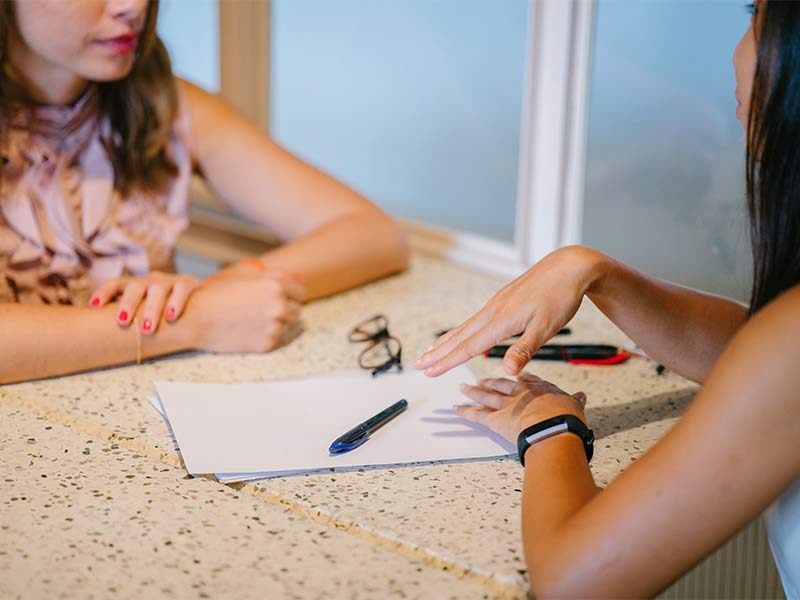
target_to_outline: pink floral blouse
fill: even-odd
[[[124,198],[113,187],[113,168],[100,140],[109,125],[98,118],[98,90],[92,85],[75,105],[67,107],[46,106],[35,108],[33,122],[9,123],[1,150],[3,175],[0,184],[0,302],[86,305],[93,290],[106,279],[126,275],[142,275],[152,270],[171,271],[177,237],[188,225],[188,193],[191,174],[188,114],[184,109],[175,124],[168,151],[179,171],[163,195],[151,196],[136,192]]]

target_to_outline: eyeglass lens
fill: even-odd
[[[371,345],[362,352],[359,362],[363,368],[370,369],[375,369],[389,362],[397,360],[400,356],[401,348],[399,341],[395,338],[390,337],[381,340]]]
[[[388,321],[386,317],[382,315],[377,315],[364,321],[355,327],[349,334],[349,340],[352,342],[362,342],[372,340],[383,335],[388,336]]]

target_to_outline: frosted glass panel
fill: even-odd
[[[162,0],[160,4],[158,27],[159,35],[169,51],[174,71],[177,75],[213,92],[219,91],[219,37],[218,0]]]
[[[511,241],[514,230],[518,151],[527,14],[526,0],[272,0],[272,76],[271,131],[275,138],[293,151],[349,183],[395,215]]]
[[[599,0],[597,7],[589,125],[588,156],[583,229],[584,242],[648,272],[689,286],[743,298],[747,296],[749,269],[744,188],[744,132],[735,117],[733,50],[749,20],[740,0],[645,1]]]

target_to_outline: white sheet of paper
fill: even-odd
[[[296,474],[314,472],[307,470],[302,470],[298,471],[287,471],[283,472],[279,471],[260,473],[214,473],[215,477],[220,481],[224,483],[231,483],[253,481],[267,478],[294,475]],[[170,430],[171,437],[177,445],[177,442],[172,431],[166,412],[158,396],[156,395],[149,398],[148,401],[153,408],[162,416]],[[326,471],[330,469],[314,470],[317,471]]]
[[[259,478],[273,474],[287,474],[328,468],[385,465],[427,461],[490,458],[514,454],[515,447],[485,428],[457,417],[451,406],[467,401],[457,387],[462,382],[474,382],[474,377],[467,367],[459,367],[440,377],[431,380],[419,372],[387,373],[373,379],[364,370],[303,379],[234,384],[156,382],[156,389],[179,446],[188,471],[192,474],[215,473],[227,481]],[[330,457],[327,450],[335,438],[402,398],[409,401],[408,409],[374,434],[370,440],[351,452]]]

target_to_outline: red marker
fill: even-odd
[[[630,356],[628,353],[620,351],[617,347],[603,344],[545,344],[535,353],[531,360],[547,360],[568,362],[573,364],[596,365],[608,365],[619,364],[628,360]],[[503,358],[511,345],[498,345],[488,350],[484,356],[495,358]]]

